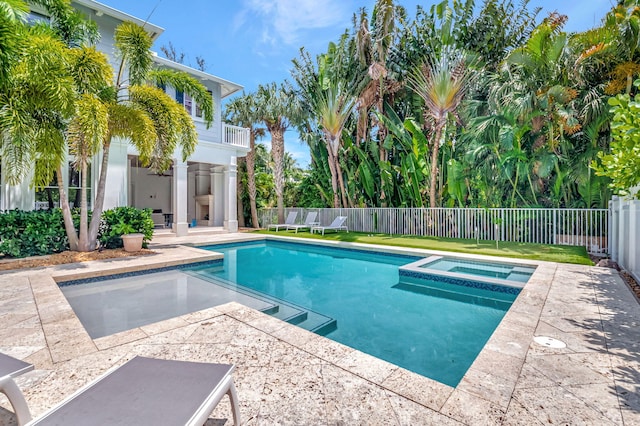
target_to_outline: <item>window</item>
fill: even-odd
[[[82,185],[81,176],[82,178],[81,172],[73,169],[70,162],[69,167],[68,196],[69,202],[71,208],[80,207],[81,195],[81,183]],[[90,210],[92,204],[91,195],[91,165],[87,165],[86,191],[87,195],[87,206]]]
[[[189,115],[193,117],[202,118],[203,116],[203,112],[199,104],[194,101],[191,96],[176,89],[176,94],[175,98],[178,103],[182,104]],[[207,91],[210,97],[212,95],[212,91]]]
[[[32,11],[31,10],[27,16],[27,21],[29,25],[33,25],[41,23],[48,24],[50,23],[50,19],[48,16]]]
[[[190,114],[188,115],[192,115],[192,99],[188,94],[184,94],[184,104],[185,110]]]
[[[57,173],[55,172],[52,180],[48,185],[41,189],[36,191],[35,196],[35,210],[46,209],[51,209],[60,207],[60,198],[57,181]],[[69,170],[67,194],[70,208],[80,207],[81,191],[81,173],[73,169],[71,163],[69,163]],[[87,207],[91,209],[91,169],[89,164],[87,172]]]
[[[199,104],[196,103],[195,108],[195,116],[199,118],[202,118],[203,116],[202,110]],[[207,91],[210,97],[212,97],[212,91]]]
[[[43,188],[36,190],[35,197],[35,210],[41,210],[51,209],[59,207],[59,194],[57,182],[57,174],[55,171],[51,182]]]

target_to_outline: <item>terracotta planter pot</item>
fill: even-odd
[[[134,252],[142,250],[142,246],[144,235],[140,233],[134,233],[132,234],[126,234],[121,236],[123,243],[125,251],[130,252]]]

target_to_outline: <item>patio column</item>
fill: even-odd
[[[213,226],[223,226],[224,220],[224,183],[223,166],[215,166],[210,168],[211,176],[211,193],[214,197],[214,217]]]
[[[174,160],[172,184],[173,200],[173,204],[172,208],[173,212],[173,222],[172,227],[177,236],[184,236],[188,235],[188,229],[187,214],[188,202],[187,198],[188,194],[188,187],[187,183],[188,167],[186,163],[180,161]]]
[[[224,228],[230,232],[238,232],[237,209],[237,157],[233,156],[230,159],[230,165],[225,169],[224,182],[224,199],[225,213]]]

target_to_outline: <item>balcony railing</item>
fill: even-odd
[[[249,129],[237,126],[230,125],[223,122],[223,143],[226,144],[247,148],[251,147],[250,146],[249,139]]]

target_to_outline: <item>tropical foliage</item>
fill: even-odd
[[[291,73],[300,108],[298,117],[289,117],[301,140],[308,144],[312,162],[299,187],[298,206],[331,207],[374,206],[421,207],[425,206],[520,207],[605,207],[610,195],[638,183],[637,88],[630,83],[640,74],[640,1],[619,0],[598,26],[582,33],[569,33],[564,30],[568,17],[554,13],[540,17],[540,9],[530,7],[528,0],[443,1],[428,9],[417,7],[414,16],[391,0],[377,0],[371,13],[362,8],[354,15],[353,25],[314,58],[303,48],[294,60]]]

